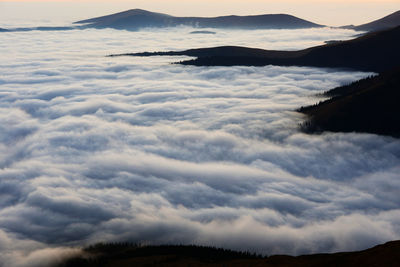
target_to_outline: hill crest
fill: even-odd
[[[341,28],[352,29],[358,31],[377,31],[395,27],[400,26],[400,10],[381,18],[368,23],[356,26],[352,25],[344,26]]]
[[[239,16],[235,15],[212,17],[177,17],[166,14],[153,12],[141,9],[131,9],[122,12],[75,22],[75,24],[85,24],[84,27],[91,28],[110,28],[130,30],[136,30],[149,27],[165,27],[188,26],[199,28],[229,28],[252,29],[294,29],[301,28],[324,27],[324,26],[286,14],[267,14],[259,15]]]

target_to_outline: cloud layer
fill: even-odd
[[[172,243],[211,245],[269,254],[282,253],[294,254],[363,249],[373,245],[400,237],[400,179],[400,141],[391,138],[365,134],[327,134],[312,136],[299,133],[297,127],[304,117],[292,111],[300,106],[318,102],[316,93],[365,77],[370,73],[295,67],[226,67],[205,68],[170,65],[178,58],[106,58],[105,54],[151,50],[184,49],[199,46],[213,46],[221,43],[293,49],[331,39],[346,38],[355,32],[328,29],[287,31],[231,32],[222,30],[215,36],[189,35],[190,29],[182,28],[173,32],[163,31],[134,33],[105,30],[48,32],[4,33],[0,49],[0,252],[0,262],[22,266],[31,260],[56,259],[50,255],[68,255],[79,252],[61,248],[66,246],[83,245],[101,241],[129,241],[155,244]],[[310,40],[298,43],[308,35]],[[321,37],[311,39],[317,32]]]

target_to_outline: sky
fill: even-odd
[[[14,18],[57,21],[62,22],[73,22],[73,21],[120,11],[133,8],[141,8],[153,11],[166,13],[179,16],[213,16],[235,14],[240,15],[274,13],[288,13],[321,24],[332,26],[339,26],[351,24],[362,24],[382,17],[400,9],[400,0],[382,0],[378,1],[374,0],[352,0],[348,1],[340,0],[329,0],[321,1],[311,0],[299,1],[287,0],[283,1],[261,0],[250,0],[246,1],[232,0],[221,0],[217,1],[205,0],[190,0],[182,1],[174,0],[170,1],[164,0],[130,0],[108,1],[97,1],[93,0],[79,1],[75,0],[65,1],[50,0],[44,1],[19,0],[9,1],[0,1],[0,20],[4,20]]]

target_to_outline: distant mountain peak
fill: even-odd
[[[383,19],[388,18],[396,17],[400,16],[400,10],[399,10],[395,12],[383,18]]]
[[[137,8],[135,9],[129,9],[128,12],[132,12],[145,13],[153,13],[153,12],[142,9]]]
[[[124,11],[132,15],[158,15],[171,16],[166,14],[154,12],[142,9],[131,9],[126,11]]]
[[[177,17],[161,13],[153,12],[141,9],[132,9],[113,14],[75,22],[81,24],[86,24],[85,27],[96,28],[110,28],[130,30],[135,30],[148,27],[164,27],[187,26],[199,28],[230,28],[253,29],[291,29],[302,28],[323,27],[323,25],[316,24],[287,14],[270,14],[243,16],[234,15],[214,17]]]
[[[400,10],[399,10],[380,19],[364,24],[356,26],[351,25],[347,26],[343,26],[342,28],[347,28],[356,30],[361,31],[377,31],[395,27],[400,26]]]
[[[126,21],[132,18],[140,18],[143,16],[156,18],[159,17],[171,17],[170,15],[159,13],[149,11],[141,9],[130,9],[128,10],[112,14],[94,18],[74,22],[74,24],[91,24],[95,25],[104,24],[108,24],[112,25],[114,22],[123,20]]]

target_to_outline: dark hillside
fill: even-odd
[[[192,49],[183,51],[161,52],[150,52],[116,55],[112,56],[123,56],[121,55],[136,56],[173,55],[184,55],[198,57],[195,59],[181,62],[179,64],[201,66],[231,66],[235,65],[252,66],[278,65],[283,66],[307,66],[318,67],[345,68],[366,71],[382,72],[397,67],[400,61],[400,26],[392,29],[378,32],[370,33],[355,39],[347,41],[333,43],[297,51],[277,51],[230,46],[198,49]]]
[[[263,257],[246,253],[235,252],[228,250],[207,247],[189,246],[152,246],[144,247],[127,244],[102,244],[85,249],[85,256],[71,259],[57,267],[95,267],[156,266],[246,266],[282,267],[286,266],[303,267],[319,267],[323,266],[330,267],[373,267],[378,266],[393,267],[397,266],[400,261],[400,241],[394,241],[373,248],[358,252],[307,255],[295,257],[282,255],[278,256]]]
[[[391,14],[380,19],[362,25],[356,26],[351,25],[342,27],[342,28],[353,29],[357,31],[376,31],[383,30],[391,28],[398,26],[400,26],[400,11]]]
[[[136,30],[147,27],[165,27],[188,26],[199,28],[216,28],[251,29],[293,29],[302,28],[323,27],[323,26],[286,14],[272,14],[248,16],[231,16],[209,17],[176,17],[165,14],[152,12],[139,9],[134,9],[101,17],[79,21],[74,23],[81,24],[86,24],[85,27],[92,28],[110,28],[132,30]]]
[[[303,124],[302,128],[305,132],[312,133],[325,131],[340,132],[363,132],[400,137],[400,68],[395,70],[383,73],[375,77],[372,77],[358,81],[347,86],[336,88],[326,93],[327,96],[333,96],[332,98],[316,105],[302,108],[299,111],[310,116],[309,120]]]

